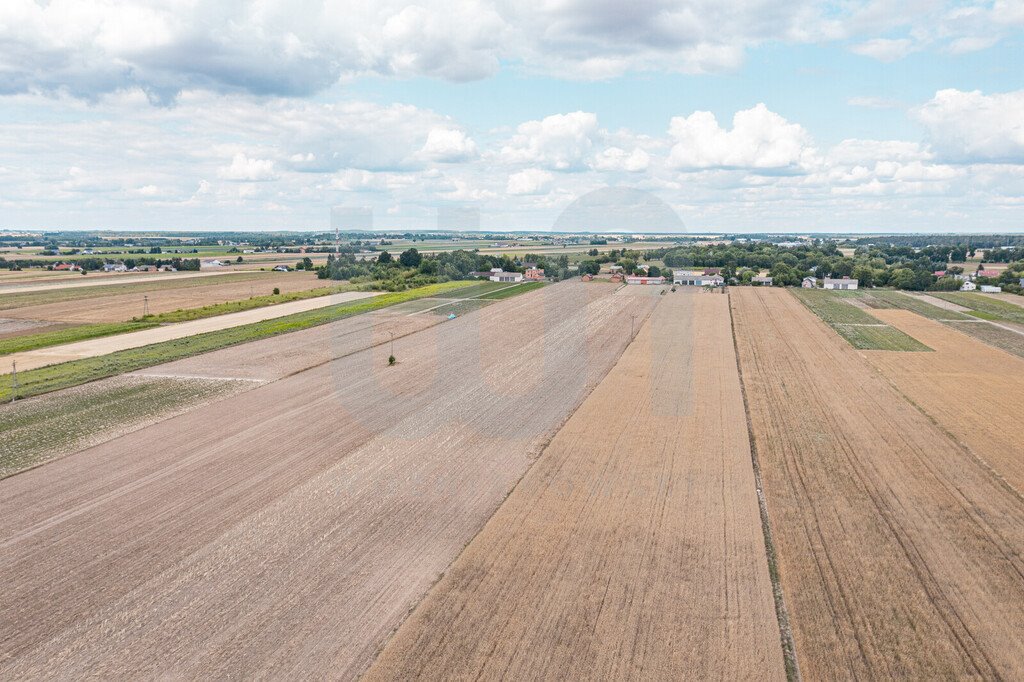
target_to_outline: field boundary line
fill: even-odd
[[[430,586],[424,591],[420,599],[410,607],[404,617],[381,641],[371,661],[356,677],[361,678],[372,668],[394,636],[421,604],[425,602],[438,587],[441,582],[469,546],[486,528],[490,524],[511,495],[516,491],[526,477],[542,458],[550,444],[562,429],[614,369],[622,357],[634,342],[643,326],[648,323],[657,306],[657,302],[610,366],[608,372],[598,380],[594,381],[575,407],[532,448],[526,452],[530,461],[527,467],[494,508],[493,512],[480,526],[476,533],[468,539]]]
[[[735,361],[743,403],[760,517],[765,546],[766,556],[773,594],[787,679],[794,682],[799,682],[801,678],[796,652],[795,644],[781,581],[775,545],[771,529],[766,500],[764,493],[761,472],[750,412],[748,398],[740,360],[731,295],[727,294]]]

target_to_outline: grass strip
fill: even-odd
[[[19,399],[70,387],[243,343],[310,328],[415,299],[437,295],[465,287],[467,282],[455,281],[348,302],[286,316],[112,353],[43,367],[18,373],[19,387],[17,393]],[[12,374],[0,375],[0,402],[10,401],[12,396]]]
[[[478,298],[492,300],[501,300],[522,294],[545,286],[546,282],[527,282],[483,294]]]
[[[910,336],[873,316],[843,299],[861,298],[865,296],[859,292],[803,289],[790,289],[791,293],[799,299],[807,308],[831,327],[843,338],[855,348],[862,350],[879,350],[913,352],[931,351],[931,349]]]
[[[27,334],[6,339],[0,341],[0,356],[54,346],[110,336],[130,332],[137,331],[157,326],[157,321],[133,321],[131,322],[86,324],[58,330],[33,334]]]
[[[256,296],[246,299],[156,314],[133,318],[133,321],[152,322],[156,324],[174,323],[202,319],[230,313],[241,312],[253,309],[351,291],[365,290],[365,286],[351,285],[347,284],[321,287],[312,289],[273,295]]]
[[[931,292],[932,295],[947,301],[958,304],[971,309],[974,316],[984,320],[1006,321],[1024,324],[1024,307],[1019,306],[982,294],[966,292]]]

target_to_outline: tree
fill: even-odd
[[[422,257],[415,248],[411,248],[402,252],[399,258],[400,264],[405,267],[418,267],[422,261]]]
[[[379,253],[377,260],[377,264],[388,264],[392,262],[392,257],[388,251],[384,250]]]
[[[302,268],[305,270],[309,271],[313,269],[313,263],[310,257],[304,257],[301,262]]]
[[[661,271],[659,267],[655,265],[651,265],[648,271],[648,275],[652,277],[657,277],[661,276]]]

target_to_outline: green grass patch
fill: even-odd
[[[467,282],[455,281],[348,302],[282,317],[126,350],[92,358],[87,358],[39,368],[19,373],[19,398],[37,395],[156,365],[239,344],[314,327],[419,298],[440,295],[465,287]],[[12,375],[0,375],[0,402],[10,401],[12,394]]]
[[[1006,321],[1024,324],[1024,307],[1018,306],[1011,303],[994,298],[988,295],[968,292],[933,292],[929,295],[970,308],[973,312],[971,314],[982,319],[998,321]]]
[[[510,286],[510,283],[504,283],[485,281],[483,282],[475,281],[466,282],[469,286],[459,290],[457,296],[459,298],[473,298],[485,295],[493,292],[499,289]]]
[[[481,295],[479,298],[491,300],[502,300],[541,288],[547,284],[544,282],[526,282],[510,286],[506,285],[506,288],[500,289]]]
[[[931,349],[910,336],[843,299],[860,298],[864,295],[857,291],[840,291],[801,289],[789,290],[815,314],[855,348],[863,350],[880,350],[913,352],[930,351]]]
[[[110,336],[150,328],[158,325],[156,321],[145,321],[143,322],[103,323],[81,325],[52,331],[33,334],[27,334],[7,339],[0,340],[0,356],[15,353]]]
[[[866,291],[862,299],[869,307],[902,309],[910,311],[932,320],[966,320],[971,319],[966,315],[956,311],[947,310],[916,297],[893,290],[879,290]]]

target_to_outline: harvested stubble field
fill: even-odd
[[[737,346],[784,593],[792,621],[800,670],[806,679],[865,677],[920,679],[976,677],[1015,679],[1024,674],[1024,511],[1023,498],[898,392],[867,362],[784,290],[742,288],[732,291]],[[897,362],[908,362],[909,354],[900,354]]]
[[[143,315],[143,295],[147,298],[148,310],[153,315],[182,309],[193,308],[271,294],[275,287],[286,293],[324,287],[325,282],[316,278],[315,274],[304,272],[262,272],[149,282],[77,289],[64,292],[51,291],[3,296],[3,317],[77,323],[116,322],[125,321]]]
[[[624,356],[556,436],[524,479],[390,642],[369,672],[368,679],[644,679],[717,678],[784,679],[785,673],[756,494],[743,405],[732,342],[727,297],[681,292],[665,296]]]
[[[205,410],[176,417],[0,482],[0,581],[7,586],[0,596],[0,677],[354,677],[364,670],[387,637],[492,514],[559,426],[612,366],[627,343],[629,316],[644,320],[657,299],[647,291],[613,293],[608,289],[566,282],[499,303],[454,321],[438,324],[396,342],[397,367],[386,367],[387,346],[353,354],[211,404]]]
[[[870,352],[865,355],[893,385],[973,453],[990,466],[1020,493],[1024,496],[1024,447],[1020,433],[1021,407],[1024,403],[1024,361],[939,324],[902,310],[879,310],[875,315],[928,344],[936,352],[905,357],[882,352]]]

